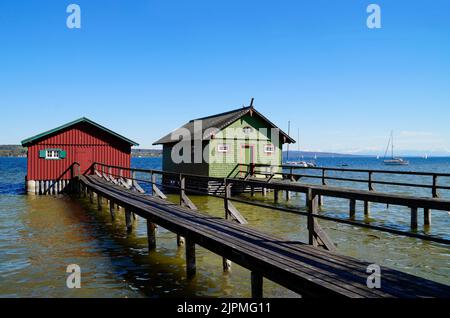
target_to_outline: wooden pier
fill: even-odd
[[[152,170],[124,169],[133,171],[131,184],[119,175],[111,175],[111,170],[97,169],[101,164],[97,164],[96,175],[77,176],[77,191],[94,201],[94,192],[97,197],[99,208],[103,208],[101,198],[108,199],[112,219],[117,212],[116,207],[121,206],[126,216],[128,230],[132,230],[131,215],[136,214],[147,220],[149,250],[155,249],[157,242],[155,224],[159,225],[183,238],[186,251],[186,274],[189,279],[196,274],[195,247],[199,245],[223,257],[224,271],[229,268],[231,262],[235,262],[251,271],[252,296],[258,298],[263,296],[262,278],[264,277],[300,294],[304,297],[318,297],[327,296],[359,298],[364,297],[374,298],[383,297],[450,297],[450,287],[445,285],[381,266],[381,288],[368,288],[367,281],[369,277],[368,268],[371,263],[340,255],[336,252],[334,246],[317,222],[322,216],[317,214],[318,196],[332,196],[350,199],[350,211],[356,200],[361,200],[406,205],[417,211],[418,207],[434,209],[445,209],[450,208],[449,202],[437,199],[400,198],[390,195],[378,195],[345,189],[336,189],[325,186],[312,186],[296,185],[283,181],[263,182],[255,180],[231,179],[223,180],[225,188],[224,203],[225,218],[213,217],[198,211],[187,195],[186,180],[189,176],[179,175],[178,189],[180,194],[180,204],[169,202],[158,186],[155,175],[164,173]],[[308,219],[309,244],[287,241],[247,227],[243,218],[231,202],[240,200],[231,197],[231,187],[239,182],[245,182],[245,186],[261,186],[272,189],[275,193],[280,190],[306,193],[309,210],[306,214]],[[137,182],[147,182],[151,184],[152,195],[146,194]],[[148,181],[136,178],[136,172],[152,174]]]

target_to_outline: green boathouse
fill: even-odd
[[[191,120],[181,127],[175,130],[153,143],[155,145],[163,145],[163,153],[162,170],[171,172],[200,175],[220,178],[241,176],[253,170],[256,164],[267,164],[266,173],[280,168],[268,166],[276,166],[282,164],[282,146],[286,143],[295,143],[295,141],[252,106],[245,107],[218,114]],[[218,187],[210,183],[199,186],[205,190]]]

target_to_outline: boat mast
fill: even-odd
[[[391,141],[392,139],[391,148],[391,156],[393,160],[394,158],[394,142],[393,131],[391,131]]]
[[[287,143],[287,156],[286,161],[289,161],[289,143]],[[288,135],[290,135],[290,121],[288,121]]]

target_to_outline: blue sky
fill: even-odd
[[[16,144],[25,138],[82,116],[86,116],[139,142],[142,147],[150,147],[152,142],[190,119],[228,110],[248,104],[251,97],[255,97],[255,107],[285,130],[290,119],[294,139],[300,128],[300,147],[305,150],[359,153],[383,153],[391,128],[395,133],[398,153],[411,153],[416,150],[442,154],[450,153],[450,2],[446,0],[420,1],[388,1],[330,0],[298,1],[225,0],[155,1],[135,0],[131,1],[97,0],[19,1],[5,0],[0,2],[0,107],[2,119],[0,127],[0,144]],[[73,2],[81,7],[81,30],[66,28],[66,7]],[[382,29],[368,29],[366,8],[371,2],[381,6]]]

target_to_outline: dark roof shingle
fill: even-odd
[[[152,144],[154,145],[172,143],[180,141],[184,131],[189,131],[190,135],[194,138],[198,135],[202,136],[202,140],[210,140],[211,134],[204,136],[204,131],[209,130],[215,133],[225,128],[251,111],[255,114],[259,116],[273,128],[278,128],[264,116],[253,108],[253,106],[249,106],[214,115],[191,120],[179,128],[166,135]],[[290,137],[280,129],[280,134],[286,137],[286,141],[290,143],[295,143],[295,140]],[[196,130],[194,126],[194,121],[202,121],[201,132]],[[179,140],[174,140],[172,136],[179,136]]]

